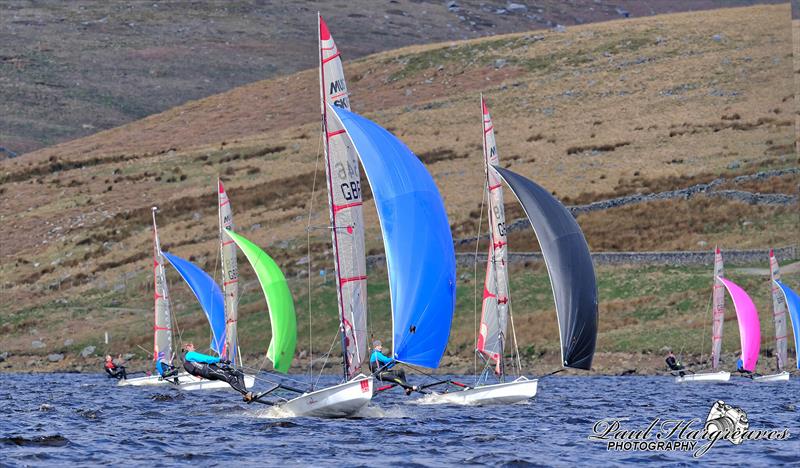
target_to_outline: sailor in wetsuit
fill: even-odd
[[[159,351],[157,357],[156,364],[156,368],[159,374],[162,379],[167,380],[173,376],[172,383],[178,384],[179,382],[177,378],[178,370],[172,365],[165,358],[164,351]]]
[[[231,387],[241,393],[244,397],[244,401],[252,401],[255,395],[251,392],[247,391],[244,381],[244,375],[240,370],[229,367],[231,361],[222,361],[220,358],[196,352],[193,343],[187,343],[184,347],[184,352],[183,356],[184,366],[187,372],[194,376],[212,380],[219,380],[227,382]],[[223,364],[219,367],[217,364]]]
[[[127,375],[125,367],[121,365],[115,363],[110,355],[105,356],[105,362],[104,367],[110,378],[115,378],[119,380],[123,379],[127,379]],[[121,355],[117,358],[121,361]]]
[[[673,352],[670,350],[665,360],[667,365],[671,371],[677,371],[682,378],[685,374],[684,370],[683,372],[684,366],[677,359]]]
[[[748,375],[752,375],[751,371],[745,369],[744,366],[742,358],[739,358],[736,364],[737,368],[737,372],[743,374]]]
[[[404,388],[406,395],[410,395],[414,391],[419,391],[418,387],[410,385],[406,380],[405,372],[401,369],[390,370],[395,365],[396,361],[385,356],[382,351],[382,343],[378,340],[373,341],[373,351],[370,357],[370,370],[379,380],[396,384]]]

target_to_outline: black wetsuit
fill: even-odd
[[[184,369],[190,374],[194,376],[204,378],[210,380],[218,380],[227,382],[233,388],[244,395],[248,393],[245,385],[243,372],[237,369],[233,369],[228,367],[220,367],[216,364],[212,363],[204,363],[187,360],[185,352],[182,357],[184,364]]]
[[[370,360],[370,369],[377,379],[381,381],[396,384],[408,390],[414,389],[406,380],[405,370],[401,369],[385,369],[379,372],[378,371],[382,365],[376,360]]]
[[[109,368],[106,364],[105,369],[109,378],[115,378],[119,380],[127,379],[127,375],[125,367],[112,364],[114,366]]]
[[[670,355],[665,360],[666,363],[670,370],[675,371],[679,371],[679,376],[684,376],[686,372],[683,372],[684,366],[678,363],[678,362],[674,356]]]

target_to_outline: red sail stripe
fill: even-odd
[[[347,91],[345,91],[329,96],[328,98],[332,100],[334,100],[342,96],[343,96],[347,95]]]
[[[328,138],[344,133],[346,133],[346,131],[345,129],[341,129],[333,132],[328,132]]]
[[[226,246],[231,244],[235,242],[232,240],[229,241],[226,241],[221,244],[224,246]]]
[[[368,276],[365,275],[361,276],[351,277],[345,278],[341,278],[340,280],[340,284],[343,285],[348,282],[358,281],[362,281],[367,279],[367,277]]]
[[[491,126],[483,131],[485,132],[483,133],[487,133],[493,130],[493,126]]]
[[[224,282],[223,285],[226,286],[230,284],[233,284],[238,282],[238,279],[234,279],[234,280]]]
[[[323,65],[340,56],[340,53],[337,51],[336,53],[329,57],[322,60],[322,63]]]
[[[343,205],[334,205],[333,208],[334,214],[335,214],[342,210],[362,205],[362,202],[356,202],[352,203]]]
[[[490,186],[489,187],[489,191],[492,191],[496,189],[501,187],[503,185],[501,184],[496,184],[498,185]]]

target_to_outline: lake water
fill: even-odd
[[[644,429],[652,419],[700,418],[700,429],[714,401],[722,400],[746,411],[752,429],[789,429],[788,440],[744,441],[740,446],[721,440],[700,460],[707,464],[800,465],[800,377],[783,384],[759,384],[739,378],[727,384],[674,384],[669,377],[549,377],[540,381],[538,397],[524,404],[487,407],[470,407],[425,404],[425,397],[407,397],[396,389],[377,395],[361,419],[333,420],[282,417],[268,406],[243,404],[238,394],[222,391],[184,393],[172,387],[118,387],[102,374],[0,374],[0,465],[124,464],[129,465],[261,465],[265,466],[332,465],[533,465],[618,464],[641,462],[682,464],[693,462],[692,452],[635,452],[607,451],[605,442],[588,440],[596,421],[605,418],[621,418],[628,429]],[[323,377],[323,382],[334,383],[335,377]]]

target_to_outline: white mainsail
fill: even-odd
[[[717,370],[721,351],[725,310],[724,305],[725,287],[719,278],[724,275],[723,261],[720,249],[716,247],[715,251],[714,264],[712,318],[712,368]]]
[[[786,319],[787,313],[787,309],[786,298],[775,281],[780,281],[780,275],[779,266],[772,249],[769,250],[771,279],[770,283],[773,302],[773,313],[775,329],[775,336],[776,344],[775,353],[777,357],[777,368],[778,372],[782,371],[787,361],[788,352]]]
[[[482,96],[481,97],[483,132],[483,145],[488,191],[488,203],[490,234],[490,241],[483,296],[481,321],[477,349],[496,363],[498,374],[502,371],[501,366],[507,326],[509,293],[507,269],[507,239],[506,235],[503,190],[500,178],[493,166],[498,166],[499,162],[491,117]]]
[[[163,256],[161,251],[155,216],[156,210],[154,206],[152,210],[154,241],[154,254],[153,258],[154,280],[154,345],[153,358],[156,362],[160,357],[167,363],[171,362],[173,357],[172,340],[171,319],[168,290],[165,273]]]
[[[230,202],[221,180],[218,180],[218,188],[220,243],[220,250],[222,273],[222,283],[225,302],[225,345],[223,351],[223,356],[233,362],[237,362],[237,355],[239,351],[237,338],[238,304],[238,273],[236,253],[236,244],[225,231],[234,229],[232,218],[232,210]]]
[[[325,162],[338,301],[344,360],[344,372],[347,379],[359,373],[367,354],[367,337],[366,268],[360,172],[357,156],[346,132],[337,119],[327,114],[326,103],[350,110],[349,99],[339,52],[322,17],[318,15],[319,29],[321,104],[325,154]]]

